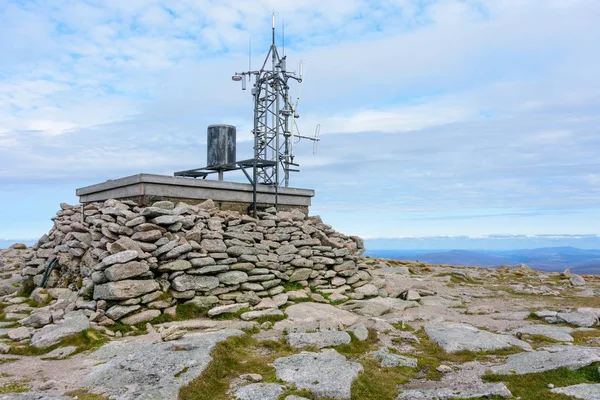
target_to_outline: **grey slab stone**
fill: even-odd
[[[417,359],[415,358],[407,357],[391,353],[387,347],[383,347],[377,351],[373,353],[373,358],[379,360],[381,367],[393,367],[402,366],[416,368],[417,366]]]
[[[244,308],[245,308],[249,307],[249,303],[236,303],[238,304],[233,304],[221,306],[218,306],[213,308],[208,311],[208,316],[211,316],[210,317],[226,313],[234,313]]]
[[[287,335],[287,340],[290,345],[295,348],[302,348],[310,346],[313,346],[319,349],[343,344],[347,344],[351,342],[351,337],[347,332],[339,331],[321,331],[323,332],[305,333],[291,333]]]
[[[248,321],[267,316],[284,316],[284,314],[281,310],[275,309],[267,309],[263,310],[257,311],[252,311],[241,314],[240,317],[243,320]]]
[[[235,392],[235,396],[236,400],[278,400],[279,396],[285,391],[285,387],[281,385],[270,383],[255,383],[244,386],[238,388]]]
[[[491,368],[493,373],[498,374],[521,374],[534,373],[557,369],[563,367],[575,370],[591,364],[600,361],[600,348],[558,345],[531,352],[510,355],[507,359],[506,363]]]
[[[0,395],[0,400],[71,400],[73,397],[57,396],[53,396],[41,393],[28,392],[30,393],[9,393]]]
[[[41,330],[36,331],[31,340],[30,345],[37,348],[46,348],[58,343],[63,339],[69,336],[73,335],[90,328],[90,325],[88,319],[84,313],[80,311],[74,311],[66,313],[60,324],[53,324],[44,326]]]
[[[173,279],[172,284],[173,289],[180,292],[184,292],[189,290],[200,291],[207,291],[216,288],[219,284],[219,279],[213,276],[196,275],[192,276],[193,275],[184,274],[177,277]]]
[[[106,257],[101,261],[107,266],[115,264],[123,264],[133,260],[138,257],[138,252],[134,250],[126,250]]]
[[[135,261],[131,261],[123,264],[115,264],[105,269],[104,272],[105,277],[110,281],[118,281],[127,279],[139,276],[144,274],[149,271],[149,267],[146,263]]]
[[[514,329],[510,332],[514,334],[519,333],[533,335],[541,335],[557,341],[572,342],[574,341],[574,338],[569,334],[575,330],[572,328],[559,326],[555,326],[536,324]]]
[[[407,400],[420,399],[439,400],[462,399],[488,398],[494,396],[505,398],[509,398],[513,395],[503,383],[485,383],[473,388],[443,388],[435,389],[413,390],[404,390],[397,398],[397,400]]]
[[[588,400],[600,400],[600,384],[579,384],[570,386],[557,388],[549,390],[553,393],[561,394],[579,399]]]
[[[241,271],[231,271],[225,272],[216,276],[222,284],[229,285],[235,285],[243,283],[248,281],[248,276],[245,272]]]
[[[150,321],[155,318],[162,314],[160,310],[145,310],[138,313],[125,317],[120,321],[124,324],[129,325],[135,325],[141,323]]]
[[[582,312],[576,311],[574,312],[560,312],[556,314],[556,322],[565,322],[574,325],[582,327],[591,327],[597,324],[598,320],[598,316],[591,312]]]
[[[347,330],[347,331],[352,333],[359,341],[363,341],[367,340],[369,333],[369,332],[364,323],[360,322],[350,326]]]
[[[115,305],[107,310],[105,315],[109,318],[116,321],[125,316],[141,308],[142,307],[138,305],[126,306],[119,305]]]
[[[379,316],[387,313],[403,311],[408,308],[418,307],[419,303],[412,301],[407,301],[396,298],[373,298],[375,299],[363,300],[352,300],[347,302],[340,306],[340,308],[353,312],[360,315],[369,316]]]
[[[363,368],[359,363],[349,361],[342,355],[331,349],[327,349],[320,353],[304,352],[292,356],[280,358],[273,362],[276,372],[276,377],[288,383],[292,383],[299,389],[308,389],[315,397],[320,398],[351,399],[351,385]]]
[[[434,323],[425,325],[425,331],[431,340],[438,344],[447,352],[452,353],[460,351],[467,351],[482,352],[497,350],[516,346],[526,350],[532,350],[531,346],[525,342],[508,335],[497,334],[481,330],[467,324],[448,322]]]
[[[141,296],[145,294],[159,290],[161,288],[156,280],[125,280],[107,283],[94,286],[94,292],[93,296],[95,300],[125,300]]]
[[[105,363],[94,366],[92,370],[80,385],[92,390],[97,389],[103,390],[106,397],[125,400],[177,399],[180,388],[199,376],[208,365],[212,359],[210,355],[216,344],[231,336],[240,336],[244,334],[241,330],[226,329],[217,332],[205,333],[189,333],[177,340],[173,341],[153,343],[142,336],[135,340],[110,342],[92,354],[92,358]]]
[[[158,272],[165,272],[184,271],[189,269],[192,268],[192,263],[191,265],[190,261],[184,260],[176,260],[159,266],[158,270],[160,271]]]
[[[65,347],[60,347],[54,350],[53,350],[46,354],[41,357],[43,359],[63,359],[76,352],[77,348],[76,346],[67,346]]]

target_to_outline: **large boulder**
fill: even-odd
[[[47,348],[58,343],[63,339],[69,336],[73,335],[90,328],[90,324],[88,319],[84,313],[80,311],[74,311],[66,314],[60,324],[54,324],[45,326],[34,334],[31,340],[30,345],[37,348]]]
[[[462,351],[485,352],[509,348],[514,346],[519,347],[525,350],[532,350],[530,345],[509,335],[496,334],[486,331],[478,329],[470,325],[466,324],[450,322],[443,322],[441,323],[433,323],[425,325],[425,331],[431,340],[435,342],[447,352],[452,353]]]
[[[299,389],[305,389],[311,392],[316,398],[350,399],[352,383],[363,369],[361,364],[349,361],[342,355],[331,349],[327,349],[319,353],[305,352],[287,357],[277,359],[273,362],[276,372],[277,379],[293,384]]]

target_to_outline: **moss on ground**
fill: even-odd
[[[79,400],[109,400],[109,398],[99,394],[91,393],[88,391],[84,389],[78,389],[76,390],[70,391],[66,393],[65,394]]]
[[[487,382],[504,382],[512,393],[515,398],[519,398],[530,400],[559,400],[571,398],[563,395],[551,393],[547,384],[552,384],[556,387],[562,387],[584,383],[600,383],[600,376],[598,372],[599,363],[595,363],[591,365],[574,371],[564,368],[538,373],[519,375],[484,375],[482,379]]]
[[[176,311],[175,315],[172,315],[164,313],[150,321],[151,324],[157,324],[176,321],[191,320],[191,319],[206,318],[208,310],[207,308],[201,308],[196,305],[192,303],[185,303],[183,304],[178,304],[176,307]],[[145,331],[145,322],[143,328]]]
[[[109,340],[99,332],[92,329],[88,329],[74,335],[65,338],[55,345],[42,349],[30,346],[18,346],[12,347],[9,351],[10,354],[25,356],[37,356],[45,354],[60,347],[75,346],[76,350],[72,355],[86,351],[94,350],[105,344]]]
[[[29,387],[27,386],[28,380],[22,380],[20,381],[14,381],[3,384],[0,387],[0,394],[15,393],[24,393],[29,391]]]
[[[230,382],[244,373],[257,373],[263,376],[263,382],[276,382],[275,370],[270,364],[277,358],[294,354],[295,350],[285,343],[278,341],[259,342],[248,333],[242,336],[230,337],[226,340],[217,344],[211,355],[213,360],[199,377],[193,380],[187,385],[181,388],[179,395],[179,400],[226,400]]]
[[[492,359],[499,356],[506,356],[512,354],[519,353],[524,350],[515,346],[503,349],[487,352],[461,351],[453,353],[449,353],[445,351],[436,343],[429,338],[423,329],[420,329],[415,332],[421,343],[414,346],[419,353],[413,354],[404,354],[405,356],[417,358],[418,362],[419,375],[426,377],[429,380],[439,380],[444,375],[435,369],[443,363],[463,363],[473,361],[484,361]]]

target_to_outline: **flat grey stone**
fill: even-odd
[[[418,307],[419,303],[412,301],[407,301],[396,298],[373,298],[375,299],[363,300],[352,300],[347,302],[340,306],[341,309],[347,310],[360,315],[369,316],[379,316],[387,313],[403,311],[408,308]]]
[[[293,395],[288,395],[290,396],[286,396],[284,400],[309,400],[309,399],[304,397]]]
[[[135,250],[126,250],[106,257],[101,261],[107,266],[115,264],[123,264],[133,260],[138,257],[138,252]]]
[[[73,397],[57,396],[51,396],[46,394],[29,392],[27,393],[14,393],[0,394],[0,400],[71,400]]]
[[[327,320],[338,323],[343,326],[349,326],[355,324],[360,319],[352,313],[335,307],[328,304],[306,302],[287,307],[285,310],[289,320],[295,322],[305,322],[319,320]],[[288,296],[291,292],[287,292]],[[305,294],[305,292],[300,292]]]
[[[94,366],[92,370],[80,385],[92,389],[101,389],[106,397],[127,400],[176,399],[180,388],[199,376],[212,360],[210,354],[216,344],[231,336],[242,336],[243,332],[239,330],[227,329],[216,332],[206,333],[189,333],[180,339],[173,341],[153,343],[142,336],[136,338],[130,341],[112,341],[91,354],[90,358],[105,363]]]
[[[184,292],[189,290],[200,291],[207,291],[216,288],[219,284],[219,279],[213,276],[193,275],[184,274],[177,277],[173,279],[172,284],[172,288],[180,292]]]
[[[142,307],[138,305],[126,306],[119,305],[115,305],[107,310],[105,314],[107,317],[115,321],[141,308]]]
[[[248,281],[248,276],[245,272],[241,271],[231,271],[225,272],[216,276],[222,284],[229,285],[235,285],[243,283]]]
[[[139,276],[149,271],[149,266],[145,263],[137,261],[132,261],[122,264],[115,264],[105,269],[104,273],[106,277],[109,281],[119,281]]]
[[[54,324],[44,326],[42,329],[37,331],[33,336],[31,340],[30,345],[37,348],[46,348],[58,343],[63,339],[69,336],[73,335],[90,328],[90,325],[88,319],[84,313],[80,311],[74,311],[66,313],[61,323],[56,325]]]
[[[494,374],[521,374],[534,373],[557,369],[563,367],[575,370],[591,364],[600,361],[600,348],[561,345],[544,348],[541,350],[530,352],[515,354],[508,356],[506,363],[502,365],[492,367],[491,369]]]
[[[381,367],[393,367],[402,366],[416,368],[418,359],[412,358],[390,353],[388,347],[384,347],[373,353],[373,357],[378,360],[380,360]]]
[[[218,306],[213,308],[208,311],[208,316],[212,317],[218,315],[226,313],[234,313],[244,308],[245,308],[249,307],[249,303],[236,303],[238,304],[233,304],[221,306]]]
[[[537,325],[531,325],[515,329],[510,332],[514,334],[519,333],[533,335],[541,335],[557,341],[572,342],[574,341],[574,338],[569,334],[574,331],[574,329],[567,327],[536,324]]]
[[[159,266],[158,270],[160,271],[158,272],[166,272],[183,271],[192,268],[192,263],[191,265],[190,261],[184,260],[176,260]]]
[[[240,315],[240,319],[247,321],[252,320],[266,316],[283,316],[284,314],[281,310],[275,309],[265,309],[267,310],[253,311],[247,312]]]
[[[244,386],[238,388],[235,392],[235,396],[236,400],[278,400],[279,396],[284,392],[285,388],[281,385],[269,383],[255,383]]]
[[[429,399],[434,400],[465,399],[482,398],[487,398],[494,396],[505,398],[509,398],[513,395],[503,383],[485,383],[473,388],[458,389],[447,388],[416,390],[404,390],[397,398],[397,400]]]
[[[330,348],[319,353],[305,352],[292,356],[280,358],[274,361],[273,365],[276,370],[276,378],[294,384],[299,389],[308,389],[315,397],[320,398],[351,399],[351,385],[353,381],[364,368],[358,363],[349,361],[342,355]]]
[[[60,347],[46,354],[41,357],[43,359],[63,359],[76,352],[77,348],[78,347],[72,346],[68,346],[64,347]]]
[[[595,325],[598,321],[598,316],[591,312],[582,312],[576,311],[574,312],[560,312],[556,314],[556,321],[548,321],[551,322],[565,322],[574,325],[582,327],[591,327]]]
[[[585,279],[579,275],[573,275],[569,280],[570,284],[574,286],[582,286],[586,284]]]
[[[23,340],[28,339],[32,336],[28,328],[24,327],[18,327],[20,328],[11,329],[7,331],[8,338],[11,340],[15,341],[19,341]]]
[[[570,386],[551,389],[552,393],[564,394],[564,395],[573,397],[578,399],[591,400],[600,400],[600,384],[579,384]]]
[[[369,332],[365,325],[361,322],[360,322],[350,326],[347,330],[347,331],[352,333],[359,341],[363,341],[367,340],[369,333]]]
[[[347,344],[351,342],[351,337],[347,332],[339,331],[322,331],[324,332],[306,333],[291,333],[287,335],[287,340],[290,345],[295,348],[301,348],[309,346],[313,346],[320,349],[326,347],[337,346],[343,344]]]
[[[516,346],[526,350],[532,350],[530,345],[509,335],[496,334],[486,331],[480,330],[470,325],[460,323],[448,322],[434,323],[425,325],[425,331],[431,340],[435,342],[447,352],[452,353],[462,351],[468,351],[481,352],[497,350]]]
[[[147,322],[161,315],[161,310],[145,310],[138,313],[127,316],[122,319],[121,322],[126,325],[135,325],[140,323]]]
[[[124,280],[97,285],[94,286],[94,292],[93,296],[94,300],[125,300],[141,296],[148,293],[156,291],[160,289],[158,282],[154,280],[146,279],[148,280]]]

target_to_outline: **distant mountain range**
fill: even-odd
[[[550,247],[531,249],[498,251],[494,250],[449,250],[442,250],[438,251],[432,250],[368,250],[365,255],[376,257],[403,260],[416,260],[433,264],[444,264],[468,266],[497,267],[504,265],[526,264],[532,268],[547,271],[561,271],[568,268],[573,272],[583,274],[600,274],[600,250],[585,250],[569,246],[563,247]]]

